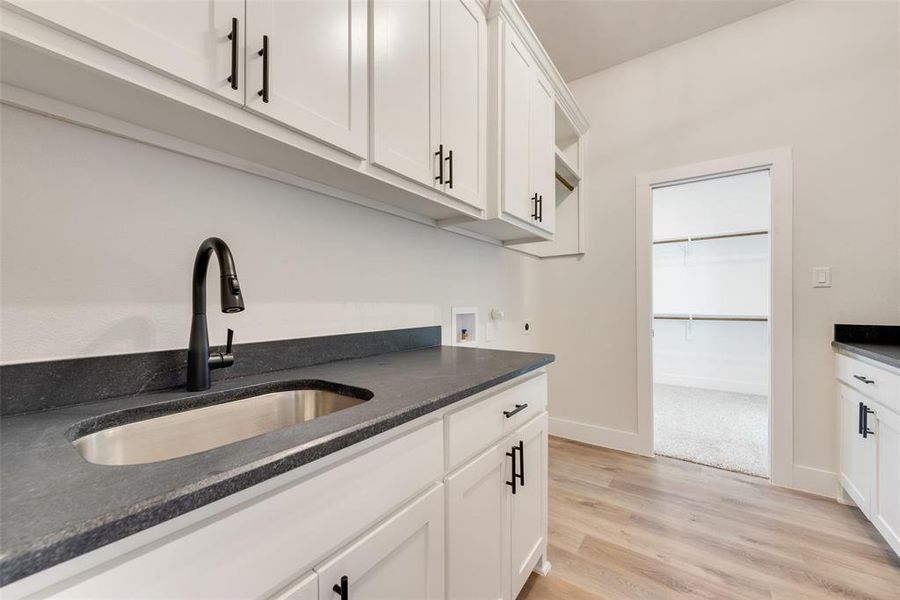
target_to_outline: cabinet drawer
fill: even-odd
[[[836,363],[837,377],[849,386],[867,396],[881,403],[895,412],[900,412],[900,376],[887,370],[842,354],[836,354]]]
[[[467,459],[482,451],[492,443],[545,410],[547,402],[547,374],[542,374],[445,417],[446,434],[448,439],[448,450],[447,457],[449,469],[453,469]],[[526,407],[507,417],[506,413],[511,413],[516,410],[517,405]]]
[[[434,422],[287,488],[264,497],[225,516],[217,516],[174,539],[164,540],[146,551],[138,550],[127,560],[59,592],[62,597],[115,598],[133,596],[136,589],[145,597],[170,598],[257,598],[270,595],[309,569],[319,559],[354,537],[441,478],[443,471],[443,431],[441,422]]]

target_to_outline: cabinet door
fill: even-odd
[[[247,24],[246,48],[247,66],[247,83],[246,105],[252,110],[313,137],[362,157],[366,155],[367,137],[367,0],[246,0]],[[262,94],[265,75],[268,61],[268,102]],[[264,45],[264,35],[267,40],[267,55],[259,55]]]
[[[432,76],[438,69],[437,43],[439,14],[436,2],[413,0],[373,0],[372,5],[373,16],[372,133],[371,162],[429,186],[435,185],[437,140],[439,136],[437,78]]]
[[[338,598],[333,589],[346,576],[349,589],[349,597],[368,600],[438,600],[444,596],[444,517],[443,486],[434,486],[431,490],[330,560],[317,567],[320,598]]]
[[[318,596],[318,584],[317,577],[315,572],[310,572],[282,591],[273,596],[271,600],[317,600]]]
[[[509,541],[508,492],[504,477],[508,448],[505,443],[491,448],[446,479],[446,487],[448,519],[447,542],[447,599],[452,600],[499,600],[508,597],[509,573],[508,551]]]
[[[502,103],[502,159],[501,192],[504,212],[525,222],[532,223],[532,195],[529,169],[530,157],[530,111],[532,76],[532,64],[527,49],[515,33],[509,27],[503,26]]]
[[[840,410],[840,478],[842,486],[867,517],[870,513],[872,486],[875,464],[873,437],[863,438],[860,432],[860,402],[864,403],[867,399],[842,383],[839,386]]]
[[[900,416],[886,408],[874,405],[875,413],[869,417],[870,424],[874,421],[876,456],[876,491],[873,498],[873,521],[886,540],[899,555],[900,553]]]
[[[483,12],[475,0],[442,0],[437,3],[440,8],[440,112],[441,133],[440,139],[447,157],[445,163],[443,191],[473,206],[482,208],[484,204],[486,158],[485,154],[486,76],[486,25]]]
[[[537,72],[533,72],[530,112],[530,155],[529,166],[532,185],[531,194],[537,193],[541,200],[539,212],[541,220],[532,220],[535,226],[551,233],[555,231],[555,101],[551,87]]]
[[[244,0],[188,0],[177,2],[149,2],[145,0],[81,0],[75,1],[13,0],[11,4],[115,52],[236,101],[243,103],[242,52],[237,53],[238,89],[233,89],[227,79],[231,74],[231,57],[232,41],[227,38],[232,29],[232,18],[238,19],[238,49],[243,40]]]
[[[514,433],[508,440],[511,448],[521,444],[523,451],[521,457],[516,456],[523,473],[515,494],[510,496],[510,541],[511,563],[511,586],[512,598],[517,595],[528,578],[540,555],[545,553],[547,525],[547,482],[548,470],[547,429],[547,414],[544,413]]]

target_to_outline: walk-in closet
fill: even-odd
[[[768,170],[759,170],[653,188],[653,393],[654,441],[656,454],[764,477],[769,476],[769,263],[770,183]]]

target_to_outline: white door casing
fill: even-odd
[[[791,148],[785,147],[662,170],[637,176],[635,210],[637,379],[637,431],[623,433],[616,448],[653,456],[652,354],[652,189],[657,186],[697,179],[756,170],[769,170],[771,185],[770,261],[769,370],[770,409],[769,434],[770,480],[774,485],[793,487],[793,393],[792,388],[793,340],[792,271],[793,261],[792,238],[792,167]]]

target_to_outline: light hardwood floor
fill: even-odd
[[[841,598],[900,600],[900,561],[857,509],[827,499],[771,486],[764,480],[667,458],[646,458],[550,437],[549,558],[553,566],[549,577],[532,575],[518,599],[523,600],[565,599],[570,600],[686,598],[729,599],[818,599]]]

